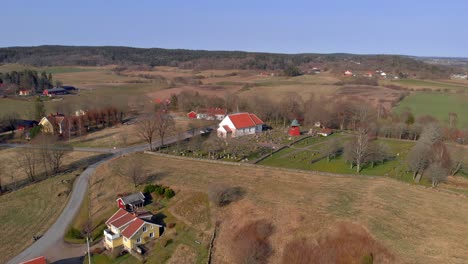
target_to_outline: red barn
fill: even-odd
[[[295,119],[294,119],[291,124],[291,126],[288,132],[289,135],[292,136],[300,136],[300,129],[299,125],[300,126],[299,122]]]
[[[138,192],[140,193],[135,193],[127,196],[118,198],[116,201],[117,201],[117,205],[119,208],[131,211],[135,211],[138,208],[140,208],[144,206],[145,201],[145,197],[142,192]]]
[[[197,117],[197,113],[194,111],[192,111],[188,113],[187,116],[189,119],[196,119]]]

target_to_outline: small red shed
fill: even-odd
[[[188,113],[187,116],[189,119],[196,119],[197,117],[197,113],[193,111],[192,111]]]
[[[127,196],[116,199],[118,207],[129,211],[134,211],[135,209],[143,207],[145,202],[145,197],[143,193],[139,192],[140,193],[135,193]]]
[[[291,124],[291,126],[288,132],[289,135],[292,136],[300,136],[300,129],[299,125],[300,126],[299,122],[295,119],[294,119]]]

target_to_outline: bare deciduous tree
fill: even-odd
[[[356,137],[350,142],[346,145],[345,150],[345,159],[351,163],[351,167],[356,166],[356,170],[358,173],[360,172],[368,154],[369,142],[369,138],[367,128],[363,126],[358,128]]]
[[[132,162],[125,173],[126,173],[125,176],[129,179],[131,180],[134,185],[135,188],[139,186],[142,182],[144,178],[144,173],[145,173],[142,167],[142,163],[137,160],[136,160]]]
[[[37,165],[39,160],[38,159],[39,154],[37,149],[25,149],[25,150],[18,153],[18,157],[17,159],[20,170],[22,170],[31,182],[35,181]]]
[[[152,151],[154,150],[153,146],[153,142],[157,129],[157,121],[152,117],[138,121],[137,125],[136,126],[137,133],[139,136],[141,138],[147,142],[149,146],[149,150]]]
[[[435,123],[430,123],[424,127],[424,128],[419,139],[414,147],[411,149],[407,159],[408,167],[413,173],[413,178],[416,182],[420,181],[425,170],[432,165],[437,164],[448,171],[451,167],[451,160],[450,155],[445,145],[442,140],[442,132],[440,127]]]
[[[209,138],[202,143],[202,147],[208,154],[209,158],[216,158],[216,153],[220,152],[223,148],[224,141],[218,137],[215,133],[212,133]]]
[[[339,141],[335,138],[332,138],[326,142],[321,152],[327,157],[327,161],[329,162],[331,158],[334,158],[340,152],[342,148]]]
[[[53,173],[59,173],[65,156],[70,152],[73,151],[73,147],[67,144],[60,142],[55,136],[46,134],[41,134],[35,138],[34,143],[39,150],[39,158],[42,162],[46,176],[48,176],[50,171]]]
[[[366,163],[370,163],[372,168],[373,168],[375,164],[379,162],[383,163],[391,157],[389,147],[385,144],[381,144],[373,142],[369,146],[368,153],[366,156]]]
[[[286,122],[289,118],[291,120],[295,118],[301,113],[303,104],[302,97],[298,94],[294,92],[290,92],[284,96],[281,101],[279,105],[279,106],[283,120],[283,126],[286,126]]]
[[[448,175],[447,174],[447,169],[444,168],[441,164],[437,163],[434,163],[430,165],[428,169],[428,174],[430,178],[432,183],[432,187],[437,187],[438,184],[442,182],[446,181]]]
[[[73,147],[67,144],[63,144],[63,143],[58,142],[51,148],[50,149],[49,154],[50,160],[52,164],[52,169],[54,173],[59,173],[65,156],[69,153],[73,151]]]
[[[430,145],[420,142],[418,142],[410,151],[407,158],[407,162],[409,170],[413,172],[413,180],[417,182],[419,182],[425,169],[429,166],[429,161],[431,153]]]
[[[455,128],[458,120],[458,115],[456,113],[452,112],[450,112],[449,115],[449,124],[450,128]]]
[[[175,123],[173,117],[170,115],[162,112],[158,112],[155,116],[156,126],[156,131],[159,136],[160,140],[160,148],[163,147],[165,137],[170,130],[171,129],[175,127]]]

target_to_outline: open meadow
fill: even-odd
[[[402,80],[397,80],[385,81],[385,83],[396,84],[406,88],[409,88],[417,90],[427,89],[432,90],[445,90],[455,92],[466,92],[468,89],[468,83],[464,82],[458,82],[450,80],[429,80],[407,79],[400,79]]]
[[[283,258],[288,252],[284,249],[298,242],[307,245],[323,242],[322,237],[333,237],[333,233],[340,229],[342,225],[352,225],[367,231],[379,246],[374,252],[374,261],[381,263],[462,263],[468,261],[468,256],[466,251],[468,230],[465,219],[468,217],[467,196],[453,194],[442,190],[411,185],[385,177],[347,176],[325,176],[318,173],[265,167],[230,165],[156,156],[145,154],[136,154],[117,159],[98,168],[96,175],[92,179],[90,190],[92,216],[97,219],[104,219],[109,216],[108,208],[115,207],[116,193],[138,191],[122,173],[131,163],[140,162],[145,170],[153,176],[150,181],[170,186],[176,190],[176,196],[170,201],[166,223],[176,221],[189,226],[188,231],[205,226],[206,217],[199,216],[188,221],[183,219],[192,214],[172,208],[177,205],[191,204],[185,208],[196,208],[205,203],[202,198],[199,203],[186,199],[195,193],[204,192],[213,184],[226,184],[230,186],[238,186],[245,190],[244,199],[222,208],[210,207],[210,214],[220,225],[215,243],[214,258],[215,263],[230,263],[235,262],[242,247],[239,243],[239,236],[254,223],[265,222],[272,228],[266,242],[271,249],[266,256],[271,263],[289,263]],[[167,254],[166,249],[159,244],[164,242],[158,240],[155,244],[157,254]],[[195,243],[184,244],[199,256],[204,255],[203,251],[196,250]],[[205,237],[204,232],[197,232],[198,236]],[[306,251],[311,249],[306,247],[302,253],[307,256]],[[184,231],[178,230],[178,234]]]
[[[77,171],[73,171],[66,174],[60,175],[0,196],[0,253],[0,263],[6,263],[7,260],[13,257],[34,242],[33,236],[41,236],[54,222],[61,212],[67,202],[68,196],[71,190],[75,177],[80,173]]]
[[[458,94],[434,92],[414,92],[401,101],[394,111],[399,113],[404,111],[409,108],[416,117],[426,115],[430,115],[448,124],[449,117],[449,113],[453,112],[458,115],[458,127],[464,128],[468,128],[468,94]]]
[[[0,149],[0,178],[1,182],[4,187],[9,186],[13,189],[17,183],[27,181],[27,177],[21,167],[25,165],[21,164],[19,156],[25,151],[31,151],[23,148],[6,148],[4,149]],[[103,156],[99,153],[74,151],[65,155],[63,159],[62,171],[76,170],[78,168],[87,166],[90,162],[95,161]],[[42,175],[44,170],[42,163],[38,162],[36,166],[36,173],[39,179],[43,179],[46,176]]]

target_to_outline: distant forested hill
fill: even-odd
[[[36,66],[55,66],[72,65],[91,66],[115,64],[122,65],[129,65],[142,64],[154,66],[175,66],[183,68],[202,69],[247,69],[270,70],[282,70],[291,65],[295,65],[304,70],[313,67],[319,67],[323,69],[328,69],[339,74],[346,70],[359,71],[368,71],[383,70],[387,72],[397,74],[401,72],[407,74],[411,77],[428,78],[446,78],[455,70],[451,67],[431,64],[406,56],[390,55],[364,55],[342,54],[285,54],[259,53],[235,51],[217,51],[145,48],[117,47],[104,46],[100,47],[74,46],[40,46],[36,47],[18,47],[0,48],[0,64],[13,63],[28,64]]]

